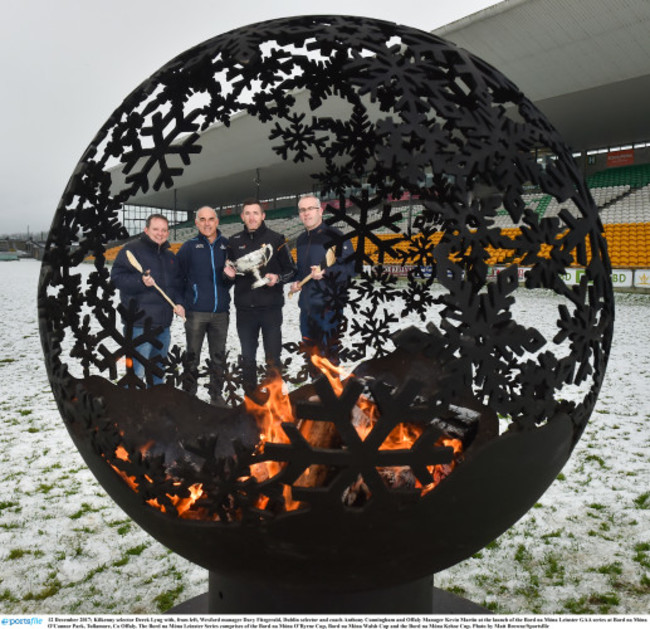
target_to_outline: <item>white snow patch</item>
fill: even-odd
[[[155,613],[207,591],[207,572],[167,550],[136,526],[102,490],[77,453],[62,422],[47,381],[37,327],[36,294],[40,265],[36,261],[0,262],[3,293],[2,309],[3,333],[0,339],[1,425],[0,438],[0,607],[5,614]],[[594,414],[565,469],[533,509],[501,537],[469,559],[435,576],[436,584],[503,613],[573,613],[646,614],[650,608],[650,336],[650,296],[621,294],[616,297],[616,331],[607,374]],[[552,294],[517,293],[518,318],[525,317],[545,334],[552,334],[559,298]],[[297,300],[286,300],[284,341],[298,340]],[[174,342],[184,347],[183,326],[177,321],[172,325]],[[230,335],[230,348],[235,355],[238,348],[234,325]],[[399,325],[419,324],[417,317],[400,318]]]

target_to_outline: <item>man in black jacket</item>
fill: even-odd
[[[354,276],[354,250],[350,240],[343,240],[342,231],[323,222],[323,210],[320,200],[312,195],[305,195],[299,199],[298,205],[299,217],[305,228],[296,241],[297,259],[297,281],[293,283],[290,290],[292,294],[299,291],[300,327],[303,343],[309,348],[317,348],[319,353],[335,363],[338,361],[339,340],[338,333],[343,315],[343,307],[347,299],[347,287],[349,279]],[[328,249],[334,254],[328,260]],[[300,282],[306,278],[310,278],[301,286]]]
[[[249,394],[257,385],[256,369],[256,354],[261,330],[267,366],[272,369],[280,370],[282,341],[281,329],[282,323],[282,308],[284,304],[283,285],[295,277],[295,266],[288,250],[284,236],[269,229],[264,222],[265,213],[258,201],[250,199],[243,202],[241,214],[245,229],[229,238],[228,259],[236,265],[243,257],[265,248],[271,255],[257,272],[267,281],[264,285],[256,287],[257,279],[253,272],[237,272],[233,266],[226,265],[225,274],[235,280],[234,298],[237,314],[237,331],[240,338],[244,389]]]
[[[211,403],[222,404],[221,390],[223,385],[223,374],[229,318],[231,281],[224,276],[224,268],[227,255],[227,240],[218,229],[219,220],[215,210],[207,205],[196,211],[195,223],[199,233],[193,238],[185,242],[178,252],[177,257],[184,281],[184,294],[187,317],[185,325],[189,367],[192,377],[184,387],[192,394],[196,394],[197,388],[198,369],[204,339],[207,335],[211,363],[209,388]]]
[[[169,232],[168,221],[163,215],[153,214],[147,218],[144,232],[140,238],[125,245],[117,255],[111,271],[111,279],[120,292],[121,303],[128,308],[132,299],[135,303],[136,308],[144,313],[137,325],[133,326],[131,338],[135,339],[145,334],[145,321],[149,319],[153,327],[158,329],[155,339],[137,344],[136,351],[153,366],[145,371],[145,367],[139,360],[133,359],[133,369],[137,377],[155,385],[163,382],[163,370],[159,364],[166,357],[170,343],[170,327],[174,313],[182,317],[186,316],[182,305],[181,277],[176,259],[167,240]],[[135,268],[126,255],[127,250],[131,252],[144,271],[144,274]],[[156,283],[177,305],[174,310],[155,287]]]

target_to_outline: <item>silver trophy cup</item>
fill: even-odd
[[[236,272],[241,275],[246,273],[250,273],[256,278],[251,288],[258,288],[267,284],[269,280],[265,277],[261,277],[260,272],[261,267],[267,264],[273,253],[273,247],[269,244],[264,244],[261,248],[245,255],[239,258],[233,262]]]

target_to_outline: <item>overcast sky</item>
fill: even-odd
[[[293,0],[185,0],[1,0],[0,41],[0,171],[2,175],[0,193],[0,236],[19,232],[48,230],[63,190],[84,150],[110,115],[135,87],[177,54],[223,32],[262,20],[304,14],[335,14],[358,15],[388,20],[429,31],[496,3],[492,0],[314,0],[310,2]]]

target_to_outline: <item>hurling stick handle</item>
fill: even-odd
[[[336,260],[335,247],[332,247],[326,251],[325,264],[326,268],[332,266]],[[310,274],[304,278],[298,283],[299,289],[307,282],[312,278]],[[296,291],[289,291],[289,297],[291,297]],[[322,266],[319,266],[319,270],[322,270]]]
[[[139,272],[144,274],[143,268],[135,256],[130,250],[126,250],[126,254],[127,258],[133,267]],[[157,289],[164,299],[175,309],[176,305],[169,297],[157,284],[154,279],[153,286]],[[186,317],[181,317],[184,322]]]
[[[169,297],[157,284],[154,279],[154,285],[153,283],[154,288],[156,288],[165,300],[171,305],[174,310],[177,306]],[[181,316],[182,317],[183,321],[187,321],[185,317]]]
[[[312,279],[311,275],[309,275],[304,278],[298,284],[299,288],[300,288],[307,282],[311,279]],[[288,294],[290,298],[299,290],[293,291],[290,290]]]
[[[305,285],[308,281],[312,279],[312,277],[313,276],[309,275],[299,282],[298,286],[301,287]],[[320,266],[318,271],[322,270]]]
[[[154,282],[153,286],[157,289],[164,299],[174,308],[177,306],[162,289]]]

